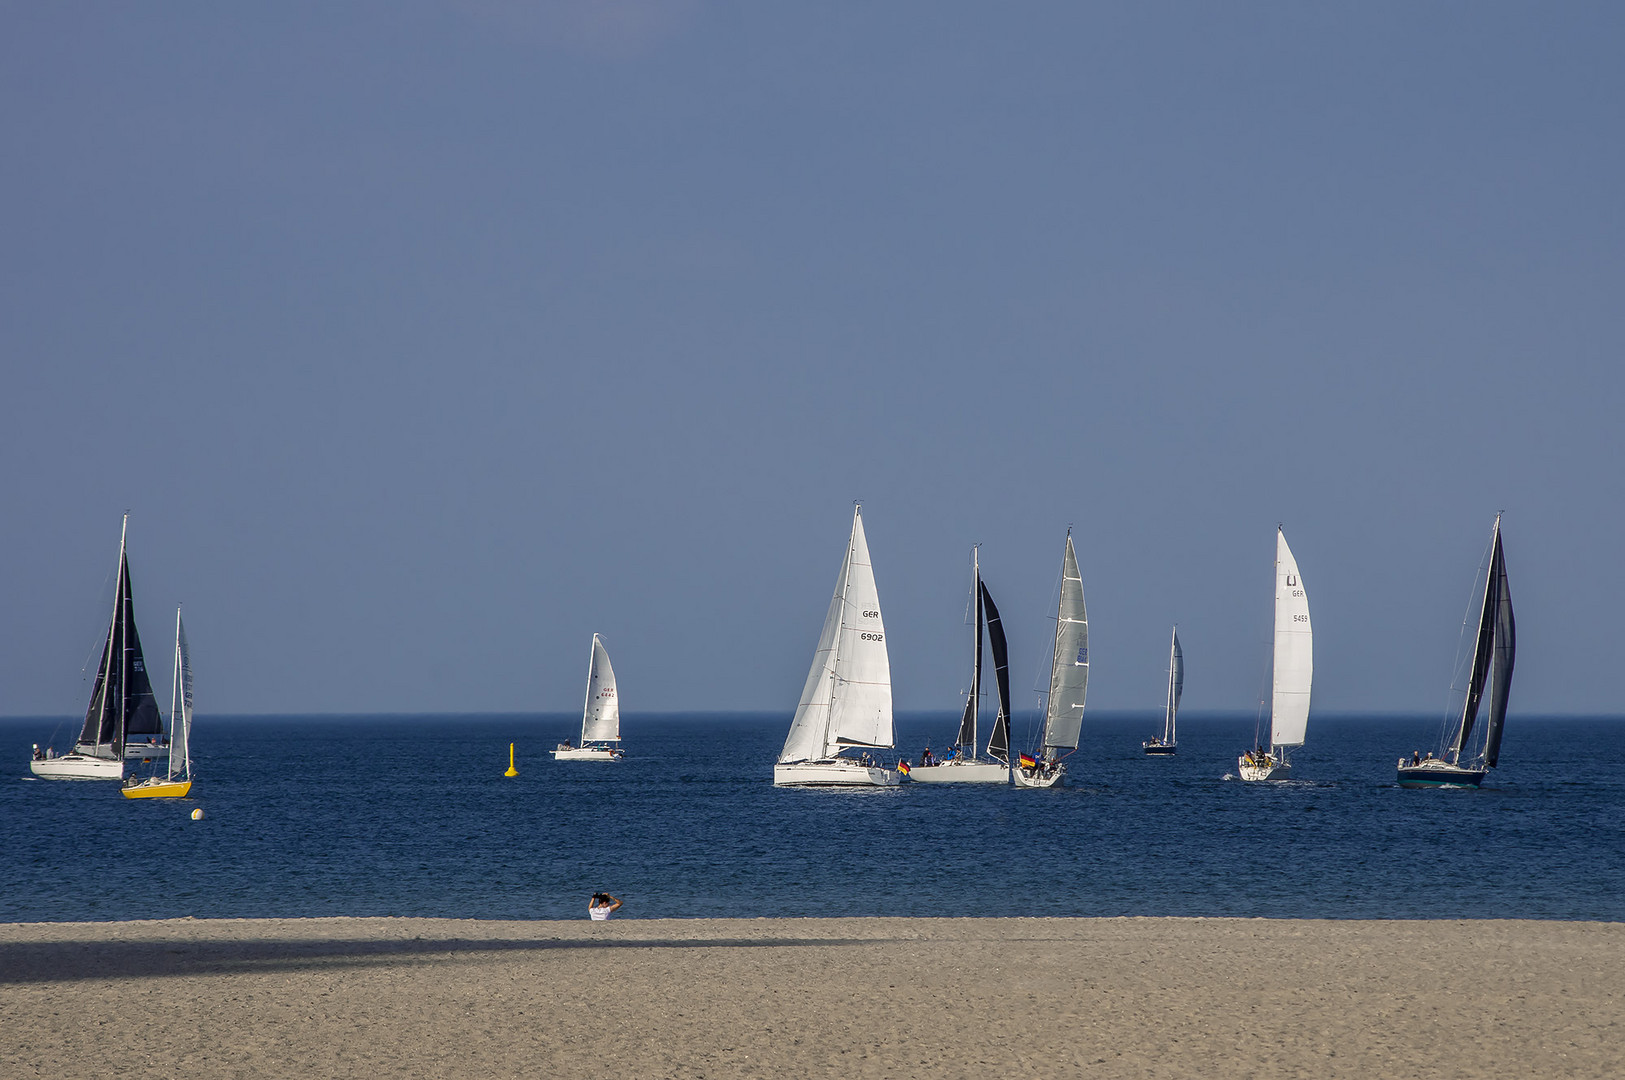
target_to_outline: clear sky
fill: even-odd
[[[120,514],[129,508],[135,605],[160,672],[176,603],[185,603],[201,712],[578,709],[593,631],[605,636],[627,710],[794,709],[829,599],[855,499],[863,500],[901,709],[955,709],[967,680],[969,555],[973,542],[1011,636],[1017,705],[1030,706],[1047,663],[1063,534],[1073,523],[1092,624],[1091,708],[1159,708],[1170,623],[1180,623],[1190,710],[1252,710],[1266,669],[1275,524],[1285,523],[1314,611],[1317,710],[1442,712],[1470,591],[1499,509],[1520,630],[1513,712],[1619,712],[1625,310],[1625,7],[1582,3],[759,4],[631,1],[0,5],[0,451],[0,714],[80,713],[111,601]]]

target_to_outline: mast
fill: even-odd
[[[585,745],[586,741],[591,710],[595,667],[598,642],[598,635],[594,632],[589,653],[589,668],[585,691],[583,715],[579,745]]]
[[[833,738],[834,714],[840,683],[838,674],[842,652],[842,633],[837,632],[834,639],[829,671],[830,683],[830,704],[826,712],[823,736],[824,757],[838,756],[840,747],[830,749]],[[840,624],[838,630],[845,630],[845,618],[851,586],[851,569],[854,559],[857,534],[861,519],[861,503],[855,503],[853,525],[849,539],[841,575],[841,586],[837,601]]]
[[[172,703],[170,721],[170,744],[166,767],[166,780],[173,780],[175,773],[175,761],[176,753],[180,748],[178,736],[180,720],[180,701],[182,672],[181,637],[181,612],[177,607],[175,653],[172,674]]]
[[[129,637],[128,630],[129,608],[126,547],[128,515],[126,511],[121,528],[119,579],[116,586],[118,596],[119,652],[120,665],[118,715],[114,741],[115,758],[123,763],[126,736],[126,705],[128,697],[129,669]]]
[[[960,727],[955,740],[955,745],[961,748],[970,747],[974,756],[977,739],[984,622],[985,617],[979,572],[979,545],[973,547],[973,567],[972,600],[974,611],[973,652],[973,669],[971,685]]]

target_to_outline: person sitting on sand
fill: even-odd
[[[608,921],[613,913],[622,906],[622,901],[607,893],[601,892],[592,894],[589,904],[589,916],[594,921]]]

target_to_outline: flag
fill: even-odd
[[[1028,769],[1036,768],[1038,764],[1036,759],[1024,753],[1019,755],[1018,759],[1020,767]]]
[[[898,764],[898,771],[904,776],[908,776],[911,771],[911,767],[908,761],[904,760],[900,760]]]

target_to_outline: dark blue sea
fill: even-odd
[[[629,756],[620,764],[554,763],[545,752],[578,729],[579,716],[198,718],[195,729],[197,781],[187,801],[124,800],[112,782],[40,782],[28,774],[28,747],[57,729],[59,748],[75,724],[50,720],[0,720],[0,921],[112,920],[180,917],[431,916],[524,919],[582,918],[589,894],[606,889],[626,901],[620,917],[1135,915],[1391,918],[1625,919],[1625,720],[1514,718],[1508,725],[1500,767],[1481,790],[1408,791],[1393,783],[1398,755],[1436,744],[1435,719],[1314,717],[1291,783],[1249,784],[1226,778],[1252,737],[1252,718],[1183,716],[1178,756],[1147,760],[1138,745],[1160,725],[1153,717],[1091,717],[1065,789],[914,785],[867,791],[774,789],[770,774],[789,716],[753,716],[628,716],[622,723]],[[926,742],[944,743],[957,718],[906,716],[897,721],[903,751],[914,758]],[[504,779],[509,741],[517,744],[519,777]]]

